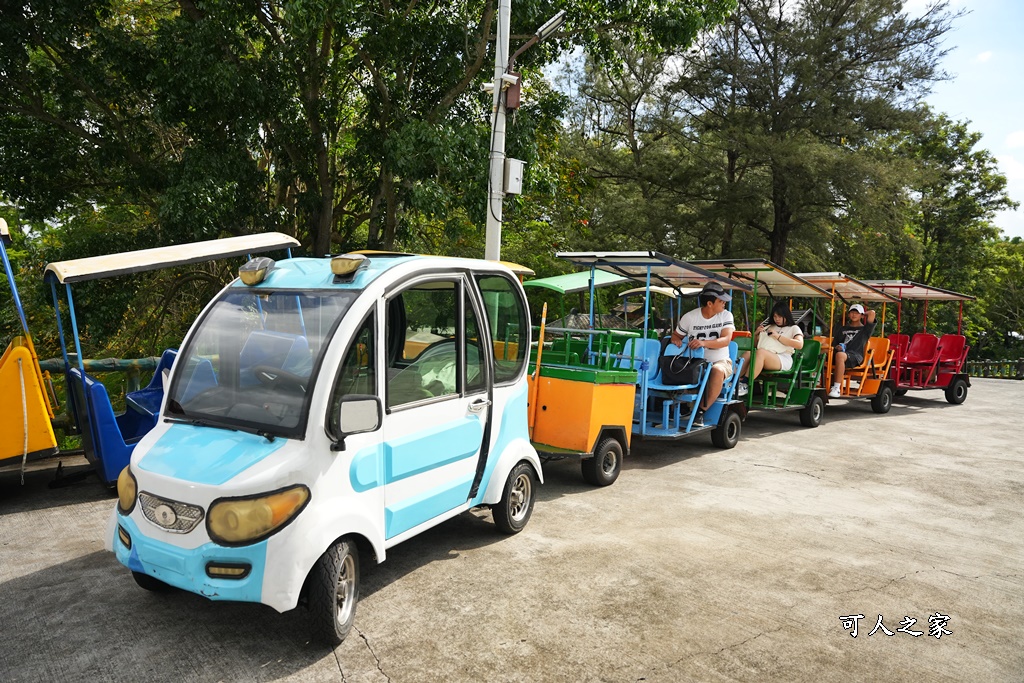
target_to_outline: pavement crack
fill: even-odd
[[[665,669],[672,669],[686,661],[690,661],[703,656],[717,656],[729,650],[740,647],[757,639],[763,636],[773,634],[785,629],[784,625],[768,631],[763,631],[756,634],[743,640],[723,647],[716,650],[701,651],[690,654],[680,658],[670,664],[666,665]],[[646,676],[635,679],[637,682],[647,680]]]
[[[368,651],[375,660],[377,669],[386,678],[389,683],[392,683],[392,680],[388,674],[383,671],[380,659],[378,657],[374,651],[366,635],[357,628],[353,627],[364,642]]]
[[[804,471],[794,470],[777,466],[757,463],[753,463],[755,467],[761,467],[775,469],[791,473],[799,474],[811,477],[820,481],[832,481]]]
[[[726,651],[739,647],[755,640],[763,636],[772,634],[783,630],[783,627],[779,627],[770,631],[764,631],[742,641],[722,648],[710,654],[714,655],[718,655]]]
[[[339,672],[341,675],[341,679],[342,683],[343,683],[347,680],[343,670],[341,662],[337,652],[337,648],[333,648],[332,652],[338,666]]]

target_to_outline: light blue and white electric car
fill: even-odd
[[[168,377],[159,423],[138,445],[118,481],[119,500],[107,528],[106,543],[144,589],[159,590],[173,586],[217,600],[261,602],[283,612],[305,603],[316,632],[329,643],[340,643],[352,626],[359,589],[360,558],[384,561],[387,549],[472,507],[490,506],[496,525],[507,534],[521,531],[530,517],[542,468],[528,437],[526,368],[530,345],[530,321],[522,286],[504,265],[479,260],[390,254],[350,254],[330,259],[255,259],[207,306],[192,327]]]

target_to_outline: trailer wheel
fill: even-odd
[[[358,549],[350,539],[342,539],[334,544],[318,559],[311,572],[308,586],[307,603],[314,634],[318,640],[332,647],[341,644],[353,626],[359,590],[359,572]]]
[[[895,392],[895,397],[900,397],[904,396],[908,393],[908,389],[897,389]]]
[[[581,460],[581,469],[584,480],[594,486],[608,486],[615,482],[621,470],[623,455],[623,449],[618,440],[612,437],[601,439],[595,448],[593,456]]]
[[[512,470],[508,476],[504,488],[502,497],[498,505],[492,508],[492,515],[497,528],[507,534],[516,534],[525,527],[531,515],[535,499],[535,480],[532,467],[527,462],[520,462]]]
[[[713,444],[718,448],[729,449],[735,447],[739,440],[741,431],[742,421],[739,415],[735,412],[729,411],[726,416],[724,421],[712,431],[711,436]]]
[[[133,571],[132,572],[133,578],[138,586],[150,592],[163,593],[171,592],[175,588],[158,579],[143,572]]]
[[[875,396],[871,400],[871,405],[872,409],[875,413],[882,414],[889,412],[892,404],[893,393],[891,387],[887,385],[883,385]]]
[[[946,399],[950,404],[959,405],[963,403],[966,399],[968,391],[968,386],[966,381],[961,377],[956,377],[952,381],[945,390],[945,395]]]
[[[814,394],[807,405],[800,411],[800,420],[802,425],[806,427],[813,428],[818,427],[823,416],[824,406],[824,401],[820,395]]]

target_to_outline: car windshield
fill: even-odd
[[[270,291],[232,288],[220,297],[203,318],[185,350],[176,362],[175,379],[170,389],[166,417],[280,436],[301,436],[304,431],[309,400],[315,378],[314,373],[337,325],[358,293],[350,291]]]

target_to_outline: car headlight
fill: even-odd
[[[287,524],[303,509],[310,499],[310,491],[306,486],[301,485],[270,493],[247,497],[218,499],[211,504],[207,517],[207,528],[210,538],[221,545],[239,545],[257,542],[271,535]]]
[[[118,510],[123,515],[128,515],[134,508],[137,498],[137,492],[138,488],[135,478],[130,471],[130,467],[126,466],[121,472],[118,477],[116,486],[118,497]]]

